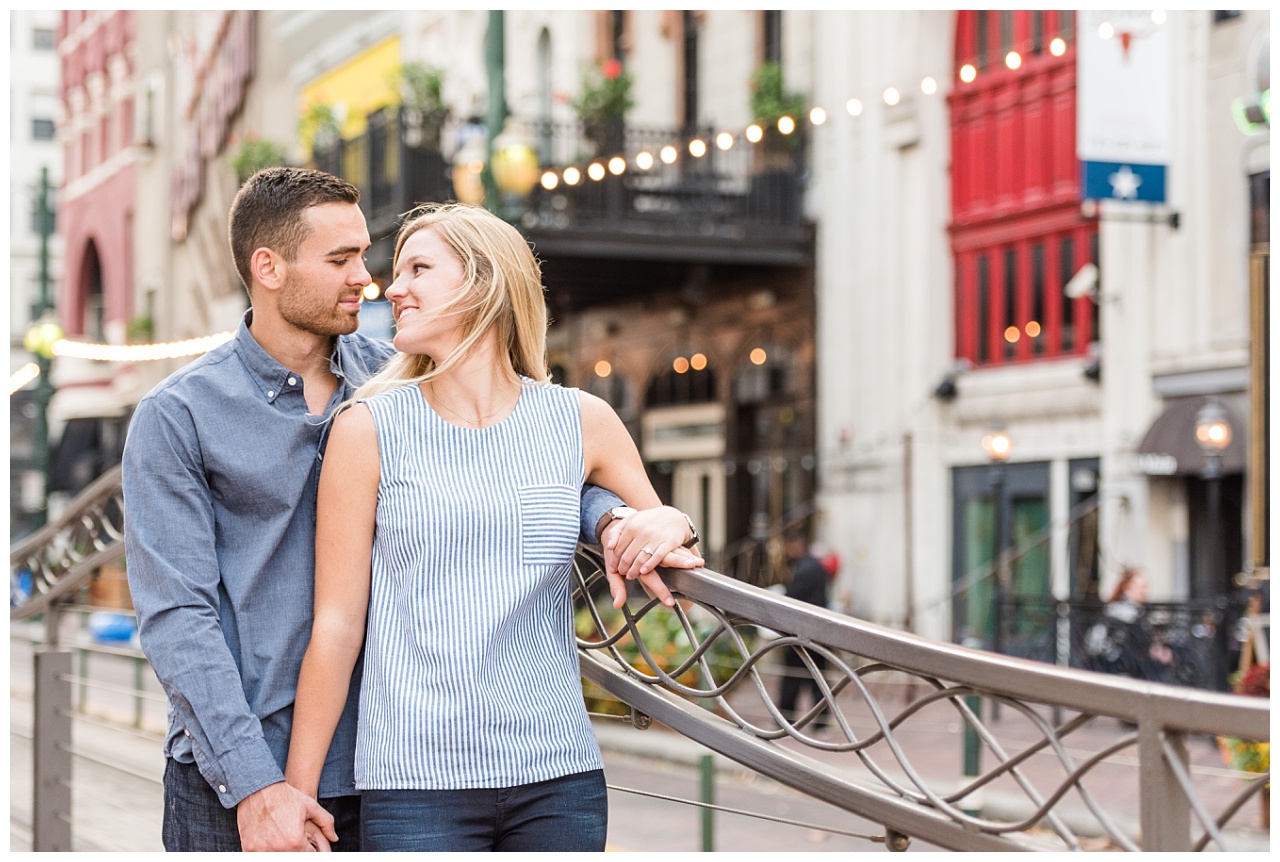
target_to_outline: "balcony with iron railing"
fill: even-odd
[[[537,174],[555,179],[535,184],[526,196],[506,196],[498,209],[530,238],[541,257],[797,266],[807,262],[811,236],[803,215],[805,144],[801,131],[786,140],[751,144],[744,138],[719,138],[711,128],[689,130],[620,126],[593,141],[582,123],[531,122],[522,125],[528,145],[537,153]],[[418,203],[458,199],[453,180],[456,141],[467,127],[446,124],[439,135],[424,135],[405,124],[403,112],[388,109],[370,114],[365,133],[314,149],[313,165],[349,179],[361,190],[362,204],[375,242],[393,233],[399,217]]]

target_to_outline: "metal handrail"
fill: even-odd
[[[707,570],[664,570],[665,580],[682,603],[672,612],[651,601],[625,609],[620,622],[607,622],[592,599],[604,581],[598,553],[582,548],[575,599],[596,630],[579,641],[582,676],[630,705],[637,727],[655,721],[783,784],[884,825],[889,846],[901,849],[905,835],[954,849],[1079,849],[1080,837],[1057,811],[1066,796],[1078,793],[1113,844],[1126,849],[1185,850],[1210,845],[1232,850],[1225,825],[1269,783],[1269,772],[1247,785],[1213,815],[1190,780],[1186,740],[1194,733],[1269,743],[1269,701],[1100,675],[941,643],[806,604]],[[89,486],[57,521],[11,548],[11,584],[28,575],[29,593],[11,593],[11,621],[59,610],[100,565],[123,558],[123,512],[118,469]],[[977,736],[993,764],[984,771],[941,782],[917,769],[902,731],[916,716],[943,707]],[[1090,791],[1089,778],[1110,755],[1132,749],[1139,763],[1140,839],[1118,826]],[[762,677],[762,667],[789,650],[800,653],[824,700],[796,717],[782,715]],[[1005,820],[968,810],[976,791],[1010,781],[1025,797],[1030,815]],[[659,643],[646,644],[638,626],[647,616],[674,612],[684,639],[684,651],[664,665],[654,657]],[[1039,735],[1015,751],[968,701],[974,695],[1002,705]],[[1132,722],[1137,729],[1078,759],[1064,744],[1102,717]],[[37,674],[37,684],[65,688],[42,709],[47,723],[69,711],[70,660],[51,655]],[[902,706],[877,696],[874,682],[885,675],[912,680],[924,692]],[[1064,776],[1045,786],[1027,767],[1035,754],[1056,757]],[[810,728],[825,705],[837,729],[837,738],[817,738]],[[875,729],[859,734],[848,717],[852,705],[867,713]],[[711,666],[712,650],[735,654],[730,672]],[[1055,707],[1075,714],[1059,725],[1041,717]],[[68,741],[60,737],[43,743],[45,750],[65,752]],[[630,637],[641,659],[629,660],[619,647]],[[69,789],[70,776],[58,774],[46,786]],[[848,757],[839,767],[816,757]],[[762,627],[777,636],[759,638]]]
[[[1078,849],[1080,837],[1054,814],[1058,803],[1073,791],[1083,797],[1102,830],[1122,849],[1192,849],[1192,816],[1205,839],[1226,849],[1220,823],[1207,818],[1183,761],[1172,758],[1189,734],[1205,733],[1259,741],[1269,741],[1269,701],[1110,677],[936,642],[809,605],[706,571],[666,570],[665,581],[688,608],[678,608],[687,648],[666,671],[640,643],[641,663],[626,660],[617,647],[624,638],[643,639],[636,625],[648,614],[665,612],[652,601],[611,629],[594,611],[595,637],[581,639],[583,676],[640,712],[735,761],[849,811],[879,820],[889,829],[955,849]],[[976,733],[996,764],[955,789],[954,776],[944,784],[920,775],[898,738],[898,728],[927,706],[945,704]],[[793,720],[781,714],[759,674],[770,653],[800,649],[843,738],[834,742],[814,737],[809,728],[820,706]],[[1135,748],[1140,764],[1141,842],[1116,825],[1089,791],[1087,778],[1108,755]],[[1015,823],[968,814],[960,801],[998,779],[1013,779],[1034,813]],[[1017,711],[1041,736],[1011,755],[965,699],[975,694]],[[1077,765],[1062,742],[1102,716],[1134,723],[1138,729]],[[924,685],[926,693],[893,714],[868,683],[876,674],[906,674]],[[860,780],[778,744],[787,739],[817,751],[846,753],[871,776]],[[1026,760],[1040,752],[1058,757],[1066,778],[1040,790],[1024,771]],[[722,637],[739,652],[740,666],[729,679],[716,679],[705,658]],[[877,731],[860,737],[845,716],[849,698],[871,713]],[[715,628],[702,638],[687,617],[694,607],[715,620]],[[784,635],[755,647],[742,632],[760,625]],[[1223,818],[1231,816],[1263,787],[1257,781],[1241,790]],[[1055,727],[1039,713],[1063,706],[1080,714]],[[580,569],[579,597],[590,596],[602,574]],[[1050,826],[1054,841],[1030,832],[1042,819]],[[748,717],[742,700],[749,700],[766,719]],[[701,683],[680,682],[690,669],[700,671]],[[888,758],[871,753],[876,744],[889,749]],[[828,672],[820,673],[813,658],[825,658]],[[714,713],[695,704],[713,702]]]
[[[59,518],[11,547],[11,620],[27,619],[54,610],[58,604],[81,588],[104,566],[115,564],[124,559],[124,513],[121,468],[117,466],[101,476],[76,497]],[[57,638],[56,625],[50,625],[50,640]]]

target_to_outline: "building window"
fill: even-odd
[[[695,369],[690,367],[687,360],[681,361],[682,357],[677,357],[673,362],[675,367],[654,376],[649,383],[645,399],[646,406],[653,407],[682,404],[703,403],[716,400],[716,375],[710,368]]]
[[[954,93],[950,97],[952,144],[952,239],[956,277],[956,356],[981,366],[1085,354],[1097,334],[1096,305],[1086,296],[1072,301],[1063,294],[1064,285],[1088,262],[1097,263],[1097,224],[1084,219],[1079,210],[1079,164],[1075,157],[1075,100],[1074,13],[1057,11],[978,10],[958,12]],[[1004,57],[1015,51],[1023,62],[1009,65]]]
[[[766,10],[762,12],[763,18],[763,62],[781,62],[782,45],[781,28],[781,10]]]
[[[32,48],[36,50],[53,50],[55,47],[55,30],[48,28],[34,28],[32,31]]]
[[[699,114],[698,95],[698,18],[696,12],[684,11],[682,15],[683,28],[682,59],[683,75],[681,97],[683,127],[687,129],[697,128]]]
[[[36,117],[32,119],[32,139],[38,141],[46,141],[53,140],[55,136],[55,125],[52,119]]]

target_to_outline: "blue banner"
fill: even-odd
[[[1088,161],[1082,161],[1082,179],[1081,186],[1083,199],[1098,200],[1120,200],[1162,203],[1166,201],[1165,165]]]

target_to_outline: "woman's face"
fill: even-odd
[[[386,296],[392,303],[396,329],[393,345],[402,352],[424,354],[440,362],[461,339],[459,328],[461,314],[457,311],[441,311],[463,293],[465,272],[461,262],[433,228],[426,227],[410,235],[403,244],[391,284],[386,291]]]
[[[1141,574],[1135,574],[1131,579],[1125,590],[1126,596],[1136,603],[1145,603],[1148,596],[1148,585],[1145,575]]]

